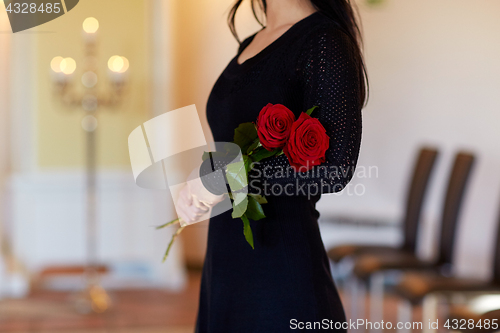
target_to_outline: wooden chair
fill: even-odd
[[[398,295],[414,304],[420,303],[425,296],[431,293],[463,292],[500,291],[500,213],[498,219],[495,252],[493,266],[493,277],[491,281],[483,281],[472,279],[459,278],[433,274],[429,272],[414,272],[405,274],[396,288]]]
[[[458,293],[475,293],[500,292],[500,213],[499,211],[497,226],[496,242],[493,265],[493,278],[489,281],[482,281],[478,280],[444,276],[429,272],[414,272],[405,274],[396,288],[397,294],[412,305],[419,304],[424,302],[424,308],[429,308],[433,305],[426,305],[425,299],[431,299],[426,302],[437,302],[436,298],[431,296],[434,294],[439,294],[443,296],[447,296]],[[464,311],[462,307],[456,307],[451,310],[451,318],[464,318],[476,320],[485,319],[496,316],[500,326],[500,310],[477,315],[471,312]],[[427,312],[429,316],[435,317],[436,313],[429,309]],[[488,330],[482,330],[479,332],[485,332]]]
[[[415,253],[405,251],[378,253],[362,255],[358,257],[355,261],[353,272],[355,277],[355,281],[360,281],[363,283],[369,280],[371,284],[370,291],[371,292],[370,299],[371,304],[370,309],[370,319],[378,321],[382,316],[384,285],[384,272],[389,270],[406,271],[424,270],[425,271],[437,272],[445,275],[449,273],[452,264],[453,254],[458,218],[467,183],[470,175],[474,160],[473,154],[466,152],[460,152],[456,154],[448,183],[448,185],[444,201],[441,219],[441,226],[440,241],[438,257],[436,261],[425,261],[418,258]]]
[[[347,257],[370,253],[389,252],[405,252],[414,253],[416,245],[416,241],[421,212],[425,194],[428,186],[429,181],[438,153],[437,149],[429,147],[422,147],[419,152],[417,157],[407,195],[405,214],[403,220],[403,227],[404,239],[403,244],[399,247],[348,244],[335,247],[328,251],[328,256],[335,264]]]

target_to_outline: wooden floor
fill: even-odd
[[[113,291],[111,295],[114,305],[112,309],[103,314],[82,315],[76,312],[72,305],[71,298],[72,294],[66,292],[44,291],[38,291],[32,294],[28,298],[19,300],[0,300],[0,332],[25,333],[187,333],[194,333],[194,325],[197,312],[201,273],[194,271],[189,274],[188,288],[184,291],[179,293],[171,293],[160,290],[145,289]],[[384,320],[397,321],[396,315],[397,301],[394,297],[386,297]],[[342,297],[348,317],[350,308],[349,299]],[[418,309],[416,318],[420,316]]]
[[[25,333],[148,333],[193,333],[198,303],[200,279],[200,272],[192,272],[189,276],[188,288],[184,291],[179,293],[171,293],[160,290],[143,289],[114,291],[110,293],[114,305],[109,311],[102,314],[83,315],[76,312],[71,301],[72,294],[66,292],[40,291],[31,294],[28,298],[19,300],[6,300],[0,301],[0,332]]]

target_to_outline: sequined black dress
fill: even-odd
[[[361,139],[360,71],[352,43],[333,21],[320,12],[316,12],[294,25],[260,53],[241,64],[237,64],[237,58],[255,35],[250,36],[242,42],[236,56],[232,59],[215,84],[207,103],[207,116],[215,141],[229,142],[233,140],[234,129],[241,123],[255,121],[260,110],[268,103],[285,105],[297,115],[315,105],[320,106],[313,115],[324,125],[330,138],[330,146],[326,154],[327,162],[323,165],[344,173],[322,172],[316,167],[304,177],[277,175],[271,170],[289,165],[286,155],[275,156],[258,167],[265,171],[258,184],[269,201],[264,206],[266,218],[258,221],[251,221],[255,245],[254,251],[244,239],[241,219],[233,220],[230,212],[210,218],[207,251],[203,270],[196,333],[235,333],[290,332],[297,325],[317,322],[334,327],[334,323],[345,321],[344,311],[330,273],[329,264],[317,223],[319,214],[314,207],[321,195],[308,188],[320,188],[322,193],[339,191],[350,181],[356,165]],[[282,192],[276,184],[287,185],[287,193]]]

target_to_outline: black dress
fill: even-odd
[[[314,207],[321,194],[303,191],[311,185],[320,187],[322,193],[339,191],[350,181],[356,165],[361,139],[361,74],[352,41],[322,12],[315,12],[294,25],[260,53],[241,64],[237,64],[237,58],[255,35],[250,36],[241,43],[237,55],[232,59],[215,84],[208,100],[207,117],[216,142],[232,142],[235,128],[241,123],[256,121],[259,111],[268,103],[285,105],[297,115],[316,105],[320,107],[312,113],[325,127],[331,139],[324,166],[344,171],[340,173],[313,172],[317,167],[304,177],[277,175],[271,172],[263,173],[259,186],[276,184],[289,185],[287,192],[295,191],[292,197],[283,193],[271,193],[272,186],[267,186],[268,204],[262,205],[267,218],[251,222],[255,246],[254,251],[244,239],[242,220],[232,218],[229,212],[210,218],[207,251],[203,270],[196,333],[237,333],[288,332],[301,325],[317,325],[311,331],[343,331],[334,329],[336,323],[345,322],[344,311],[331,276],[329,264],[317,223],[319,213]],[[289,165],[285,154],[270,159],[258,167],[270,169]],[[321,330],[315,321],[323,325]]]

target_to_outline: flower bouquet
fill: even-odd
[[[248,183],[248,176],[254,164],[275,156],[285,154],[294,172],[304,172],[321,163],[325,162],[325,154],[329,146],[329,139],[325,129],[318,119],[310,117],[317,106],[301,113],[298,119],[286,106],[279,104],[269,104],[261,110],[255,123],[249,122],[240,124],[235,130],[234,141],[241,151],[241,160],[237,162],[226,164],[224,172],[231,191],[229,195],[232,202],[232,218],[240,218],[243,222],[243,235],[253,250],[254,246],[253,234],[250,225],[250,220],[258,221],[266,217],[262,205],[268,202],[264,196],[253,194],[246,191],[237,191],[246,187]],[[167,258],[172,245],[176,238],[186,226],[179,218],[156,228],[160,229],[178,223],[182,224],[174,234],[167,248],[163,261]],[[203,153],[203,160],[208,159],[211,153]]]

